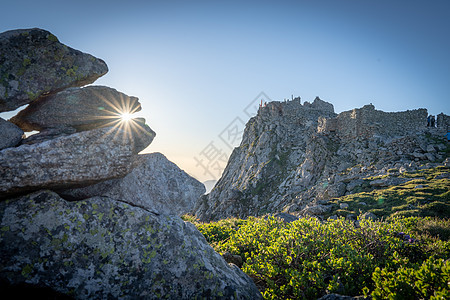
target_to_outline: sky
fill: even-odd
[[[304,101],[312,102],[316,96],[333,104],[337,113],[373,103],[377,109],[385,111],[401,111],[426,107],[431,114],[450,113],[450,0],[396,0],[234,1],[133,1],[84,1],[32,1],[16,0],[3,2],[0,32],[13,29],[38,27],[52,32],[64,44],[103,59],[109,67],[109,72],[93,84],[110,86],[131,96],[138,96],[143,110],[138,113],[157,134],[153,142],[144,152],[160,152],[188,173],[201,181],[219,178],[233,147],[239,145],[239,137],[249,117],[255,114],[258,101],[282,100],[298,96]]]

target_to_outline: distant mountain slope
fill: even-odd
[[[449,145],[444,136],[450,124],[450,118],[442,114],[438,116],[437,128],[427,127],[427,110],[421,109],[391,113],[375,110],[374,105],[367,105],[359,109],[343,112],[338,115],[334,113],[333,105],[317,98],[311,103],[300,104],[299,99],[285,102],[272,102],[260,108],[257,115],[247,122],[241,145],[234,149],[222,177],[211,192],[199,199],[193,213],[202,221],[216,220],[231,217],[257,216],[282,211],[300,214],[307,208],[316,205],[321,201],[325,203],[334,198],[359,192],[369,186],[378,187],[383,185],[383,179],[374,177],[387,175],[395,170],[400,173],[417,170],[424,164],[428,164],[428,168],[440,166],[449,156]],[[393,184],[401,184],[404,180],[398,179]]]

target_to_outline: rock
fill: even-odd
[[[57,191],[61,196],[70,200],[78,200],[97,196],[101,196],[126,202],[136,206],[144,208],[160,214],[171,214],[182,215],[191,211],[197,199],[205,193],[205,186],[195,179],[187,174],[163,155],[159,153],[137,155],[133,160],[134,169],[123,178],[113,179],[109,180],[85,187],[67,190]]]
[[[243,263],[242,257],[238,255],[234,255],[229,252],[224,252],[226,253],[222,254],[223,257],[227,263],[231,263],[239,267],[240,268],[242,267],[242,263]]]
[[[305,215],[311,215],[315,216],[317,215],[321,215],[330,211],[332,206],[326,205],[316,204],[318,205],[307,206],[302,210],[302,214]]]
[[[327,294],[318,299],[319,300],[348,300],[359,299],[349,296],[342,295],[336,294]]]
[[[328,220],[337,220],[338,218],[338,216],[337,215],[333,215],[329,217]]]
[[[445,172],[445,173],[440,174],[435,177],[435,179],[446,179],[444,178],[450,179],[450,174],[449,172]]]
[[[431,161],[435,161],[436,159],[436,158],[433,154],[428,152],[429,153],[425,153],[425,156],[427,160]]]
[[[361,219],[369,219],[374,221],[375,220],[379,218],[374,214],[370,212],[368,212],[364,213],[362,216],[361,214]]]
[[[417,185],[413,188],[416,189],[421,189],[429,186],[427,185]]]
[[[142,126],[138,132],[131,133],[123,129],[110,127],[77,133],[32,145],[24,145],[14,148],[8,148],[0,151],[0,199],[12,194],[20,193],[45,188],[67,188],[95,183],[103,180],[126,176],[132,169],[131,161],[133,157],[151,143],[156,134],[147,126]]]
[[[275,213],[273,216],[273,217],[281,219],[282,221],[286,223],[290,223],[295,221],[299,219],[299,218],[291,214],[285,213]]]
[[[341,209],[346,209],[350,206],[346,203],[341,203],[340,206]]]
[[[369,184],[374,187],[385,187],[389,185],[388,182],[389,181],[385,179],[387,178],[381,178],[383,179],[378,179],[370,181]]]
[[[142,110],[138,98],[128,96],[112,88],[101,86],[89,86],[82,88],[70,88],[61,92],[45,97],[33,102],[26,108],[9,120],[26,131],[39,131],[49,129],[69,127],[75,128],[78,131],[87,130],[104,126],[111,126],[122,123],[121,114],[126,113],[130,114]]]
[[[347,185],[346,188],[347,191],[352,191],[357,187],[361,187],[364,182],[365,181],[361,179],[351,180]]]
[[[199,298],[242,299],[262,299],[261,295],[250,278],[234,265],[228,265],[224,259],[209,246],[201,233],[190,222],[183,222],[178,216],[155,215],[141,208],[135,207],[104,197],[95,197],[84,201],[68,202],[60,198],[57,194],[47,191],[41,191],[0,203],[0,250],[2,254],[0,258],[0,280],[12,286],[23,283],[49,287],[56,292],[74,296],[78,299],[191,299]]]
[[[33,134],[22,140],[21,144],[23,145],[25,144],[30,145],[44,142],[45,141],[55,139],[59,137],[66,136],[76,133],[76,129],[74,128],[68,127],[64,127],[62,128],[58,128],[46,129],[35,134]]]
[[[435,147],[433,145],[429,144],[426,149],[427,152],[431,153],[435,153],[436,151]]]
[[[24,132],[18,127],[12,123],[0,118],[0,150],[18,145],[21,141],[24,134]]]
[[[42,29],[34,28],[8,31],[0,33],[0,112],[13,110],[21,106],[29,103],[44,95],[55,93],[69,87],[82,86],[93,82],[101,76],[107,73],[108,69],[104,61],[66,46],[58,41],[54,35]]]

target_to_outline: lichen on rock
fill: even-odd
[[[82,86],[93,82],[108,71],[106,63],[102,60],[90,55],[71,48],[59,42],[57,38],[48,31],[37,28],[6,31],[0,34],[0,112],[13,110],[25,104],[30,103],[42,96],[60,91],[69,87]]]
[[[70,202],[65,201],[56,194],[49,191],[40,191],[32,194],[0,203],[0,248],[2,252],[0,259],[0,279],[11,284],[28,283],[52,288],[56,291],[73,296],[78,299],[107,298],[134,299],[138,298],[153,299],[192,299],[196,298],[219,299],[263,299],[250,278],[238,268],[227,264],[224,259],[209,246],[203,236],[191,223],[183,222],[179,217],[153,214],[143,209],[103,197],[90,198],[84,201]]]

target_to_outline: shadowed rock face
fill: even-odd
[[[107,73],[108,69],[104,61],[93,56],[71,48],[59,42],[57,38],[49,32],[38,28],[7,31],[0,34],[0,112],[13,110],[23,105],[27,104],[44,95],[51,94],[69,87],[82,86],[93,82],[98,78]]]
[[[30,131],[35,130],[40,131],[48,129],[70,127],[80,130],[87,130],[107,125],[112,125],[120,120],[120,115],[124,113],[134,113],[141,110],[141,107],[137,97],[130,97],[112,88],[101,86],[90,86],[82,88],[70,88],[61,92],[46,97],[32,103],[28,107],[21,111],[10,120],[25,131]]]
[[[22,137],[24,133],[21,129],[12,123],[0,118],[0,150],[5,149],[3,148],[13,147],[19,144],[22,139]]]
[[[24,145],[14,148],[8,148],[0,151],[0,199],[14,194],[45,188],[67,188],[95,183],[99,181],[124,176],[131,171],[133,157],[151,143],[155,134],[147,125],[139,126],[139,130],[133,133],[125,129],[111,127],[81,132],[31,145]]]
[[[135,157],[133,163],[136,167],[127,175],[123,178],[108,180],[94,185],[70,190],[58,191],[63,197],[72,200],[78,200],[98,196],[104,196],[126,202],[149,210],[159,214],[171,214],[182,215],[190,212],[193,208],[196,201],[201,195],[205,193],[205,186],[201,183],[186,173],[160,153],[154,153],[150,154],[143,154]]]
[[[182,221],[179,217],[163,215],[157,216],[143,209],[103,197],[95,197],[84,201],[70,202],[65,201],[56,194],[48,191],[41,191],[23,197],[0,203],[0,248],[2,252],[0,259],[0,280],[13,285],[25,283],[49,287],[58,292],[71,295],[78,299],[197,299],[262,299],[261,295],[250,278],[235,266],[227,264],[224,259],[209,246],[201,233],[190,223]]]

